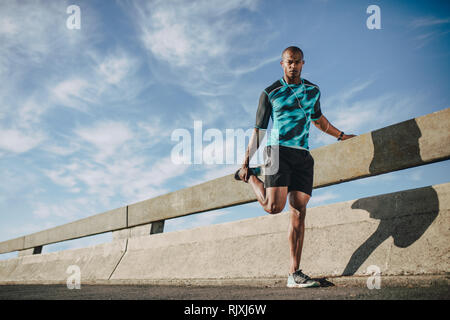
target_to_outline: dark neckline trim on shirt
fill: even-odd
[[[283,76],[280,80],[281,83],[285,86],[293,87],[294,86],[299,86],[304,85],[304,80],[305,79],[301,78],[300,77],[301,83],[297,84],[288,84],[284,79],[284,78]]]

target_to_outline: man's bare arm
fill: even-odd
[[[341,133],[341,131],[332,125],[324,115],[322,115],[318,120],[314,121],[313,122],[316,127],[320,130],[336,138],[338,138]],[[341,139],[341,140],[345,140],[353,137],[356,135],[350,134],[351,135],[343,134],[343,135]]]
[[[261,130],[257,128],[254,128],[254,129],[247,148],[242,166],[243,168],[245,167],[249,167],[250,160],[254,154],[259,148],[262,141],[265,135],[265,130]]]
[[[266,130],[255,128],[254,129],[245,154],[243,163],[241,167],[240,174],[242,180],[246,182],[248,181],[248,170],[250,161],[254,154],[258,150],[265,135]]]

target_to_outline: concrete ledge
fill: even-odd
[[[18,256],[20,257],[29,255],[40,254],[42,253],[42,246],[40,246],[36,247],[27,249],[21,250],[18,252]]]
[[[72,265],[76,265],[80,268],[81,276],[81,283],[85,282],[99,280],[108,280],[125,252],[127,240],[120,240],[85,248],[61,251],[36,255],[31,255],[0,261],[0,283],[26,283],[30,284],[35,283],[43,284],[60,283],[65,283],[70,274],[66,273],[68,267]]]
[[[0,253],[4,253],[34,248],[44,245],[83,237],[120,229],[127,227],[127,207],[123,207],[89,217],[66,224],[7,241],[0,242]]]
[[[345,141],[339,142],[312,150],[311,153],[315,160],[315,167],[320,169],[315,171],[314,180],[314,187],[318,188],[343,182],[381,174],[443,160],[450,159],[450,133],[448,129],[450,122],[450,107],[443,110],[366,133]],[[328,161],[333,158],[337,161]]]
[[[99,214],[46,230],[35,233],[25,236],[24,249],[57,242],[103,233],[115,229],[127,228],[127,207],[122,207]]]
[[[4,253],[16,251],[21,250],[25,249],[24,248],[25,237],[23,236],[17,238],[2,242],[0,242],[0,253]]]

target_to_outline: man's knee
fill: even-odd
[[[300,207],[295,207],[297,208],[291,207],[290,210],[294,218],[298,220],[304,220],[306,215],[306,206],[302,206]]]
[[[276,203],[268,203],[264,209],[265,209],[265,211],[271,214],[275,214],[279,213],[283,210],[284,206],[282,206]]]

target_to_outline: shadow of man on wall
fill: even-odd
[[[395,194],[359,199],[353,203],[352,209],[362,209],[369,212],[371,218],[380,220],[377,230],[353,253],[342,275],[353,275],[379,245],[392,235],[395,246],[405,248],[411,245],[421,237],[438,215],[439,209],[439,203],[436,191],[431,187],[429,187],[400,192]],[[374,145],[374,156],[370,166],[370,172],[374,175],[387,172],[389,167],[388,163],[394,161],[398,156],[408,159],[403,168],[422,162],[420,155],[419,140],[421,133],[414,119],[402,123],[372,132],[372,138]]]

